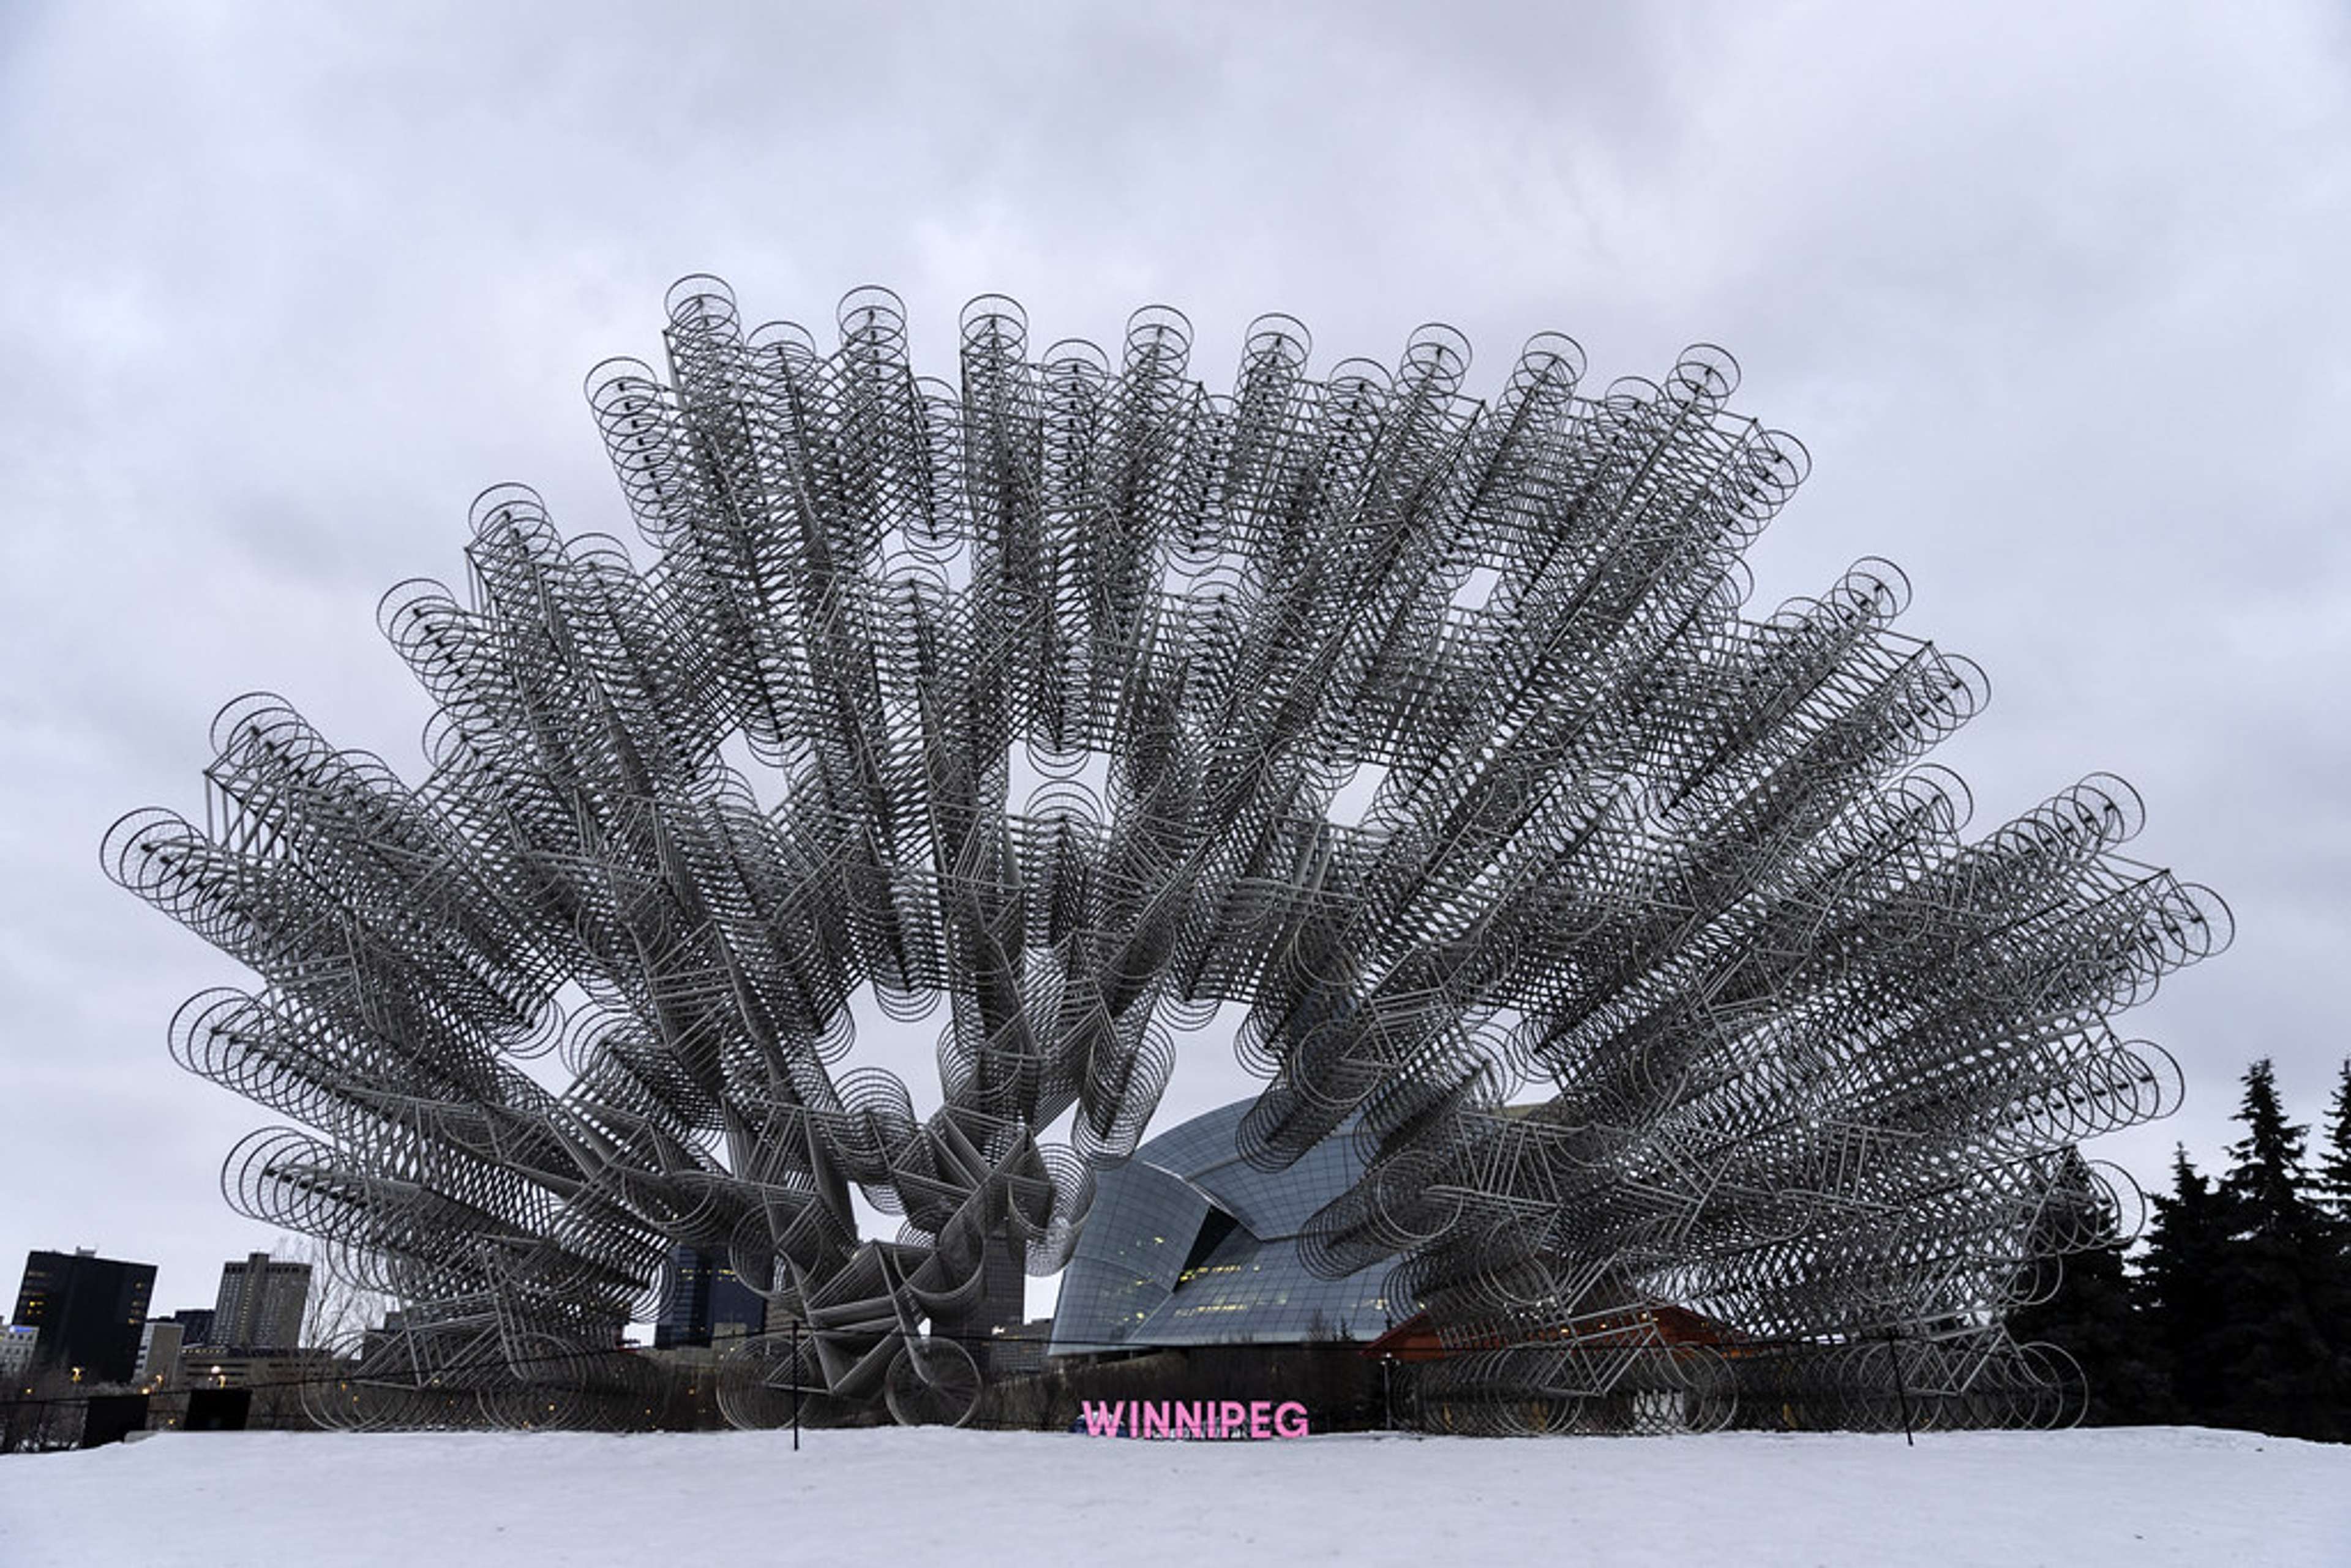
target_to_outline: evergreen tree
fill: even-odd
[[[2316,1184],[2318,1202],[2331,1219],[2339,1227],[2351,1227],[2351,1059],[2344,1061],[2329,1112],[2326,1145],[2321,1156]]]
[[[2333,1229],[2309,1198],[2304,1153],[2308,1129],[2288,1123],[2279,1100],[2271,1062],[2264,1058],[2249,1068],[2238,1119],[2247,1133],[2231,1150],[2233,1164],[2223,1184],[2229,1196],[2229,1242],[2222,1248],[2216,1277],[2223,1315],[2210,1346],[2226,1380],[2217,1415],[2224,1424],[2292,1436],[2332,1439],[2345,1435],[2346,1391],[2336,1348],[2343,1328],[2331,1320],[2338,1293],[2338,1249]]]
[[[2304,1160],[2308,1128],[2288,1123],[2278,1095],[2272,1060],[2264,1058],[2253,1062],[2245,1074],[2243,1097],[2234,1118],[2247,1128],[2246,1135],[2229,1149],[2233,1164],[2226,1180],[2231,1193],[2241,1200],[2239,1218],[2252,1233],[2283,1234],[2308,1225],[2316,1217],[2306,1195],[2308,1177]]]
[[[2148,1347],[2168,1396],[2162,1410],[2163,1418],[2199,1423],[2219,1421],[2229,1385],[2227,1370],[2217,1359],[2214,1349],[2226,1318],[2220,1277],[2230,1241],[2230,1195],[2198,1172],[2183,1146],[2175,1151],[2172,1193],[2153,1197],[2155,1215],[2139,1278],[2144,1320],[2149,1324]]]
[[[2138,1424],[2169,1419],[2172,1405],[2165,1372],[2124,1266],[2119,1215],[2102,1186],[2092,1179],[2077,1151],[2067,1155],[2074,1203],[2053,1202],[2034,1239],[2033,1252],[2071,1245],[2077,1249],[2041,1260],[2037,1269],[2059,1270],[2054,1292],[2010,1314],[2009,1333],[2020,1343],[2046,1343],[2064,1352],[2081,1370],[2088,1390],[2083,1420],[2089,1425]],[[2087,1249],[2079,1245],[2085,1231],[2095,1240]]]
[[[2318,1320],[2332,1354],[2330,1369],[2336,1436],[2351,1439],[2351,1059],[2343,1063],[2329,1112],[2326,1145],[2320,1160],[2317,1182],[2318,1200],[2332,1231],[2324,1291],[2317,1303]]]

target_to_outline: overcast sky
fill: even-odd
[[[220,1260],[270,1241],[218,1197],[222,1155],[269,1114],[173,1067],[163,1031],[180,1000],[236,969],[99,875],[99,834],[132,806],[197,810],[209,717],[236,693],[279,691],[340,744],[372,748],[414,777],[424,701],[372,627],[376,598],[397,579],[458,573],[467,500],[493,480],[532,482],[569,530],[629,528],[579,390],[597,359],[656,350],[664,287],[690,270],[726,276],[750,316],[824,323],[848,287],[883,281],[909,301],[918,363],[951,372],[956,308],[988,289],[1026,302],[1037,339],[1114,336],[1134,305],[1172,302],[1196,323],[1198,372],[1227,380],[1249,319],[1279,308],[1311,324],[1322,364],[1355,353],[1390,360],[1415,324],[1450,320],[1479,349],[1471,390],[1486,391],[1535,330],[1574,335],[1599,377],[1659,373],[1693,340],[1729,346],[1747,372],[1737,405],[1809,445],[1814,476],[1755,550],[1759,607],[1820,587],[1865,553],[1900,561],[1917,588],[1905,628],[1979,659],[1993,678],[1992,707],[1938,755],[1974,785],[1980,832],[2095,768],[2128,777],[2150,806],[2137,853],[2219,888],[2237,913],[2238,944],[2120,1022],[2173,1050],[2189,1079],[2186,1113],[2096,1148],[2158,1185],[2174,1140],[2217,1160],[2245,1060],[2272,1053],[2294,1110],[2315,1118],[2351,1038],[2339,1024],[2351,926],[2344,679],[2351,661],[2350,44],[2342,16],[2314,5],[1519,7],[1113,6],[981,18],[982,6],[677,7],[55,5],[0,0],[0,1288],[26,1247],[88,1247],[162,1264],[158,1310],[211,1302]],[[1243,1085],[1218,1050],[1187,1056],[1162,1118],[1228,1099]],[[898,1063],[935,1101],[922,1047]]]

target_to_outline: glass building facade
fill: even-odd
[[[672,1248],[666,1262],[663,1305],[655,1323],[654,1344],[659,1349],[712,1345],[713,1342],[765,1332],[766,1301],[738,1278],[724,1254],[677,1244]]]
[[[1309,1216],[1351,1186],[1364,1168],[1348,1124],[1285,1170],[1267,1173],[1249,1166],[1237,1153],[1234,1135],[1250,1103],[1243,1101],[1212,1111],[1145,1143],[1126,1165],[1098,1174],[1096,1199],[1061,1286],[1050,1353],[1056,1355],[1219,1343],[1290,1343],[1322,1338],[1374,1339],[1391,1324],[1384,1288],[1393,1259],[1338,1280],[1322,1280],[1307,1271],[1296,1240]]]

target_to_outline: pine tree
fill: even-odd
[[[2234,1162],[2223,1184],[2230,1198],[2230,1237],[2215,1276],[2224,1313],[2210,1347],[2227,1379],[2217,1415],[2224,1424],[2292,1436],[2329,1439],[2345,1435],[2346,1389],[2335,1343],[2343,1331],[2332,1319],[2340,1270],[2334,1230],[2308,1197],[2304,1155],[2308,1129],[2288,1123],[2278,1097],[2272,1063],[2265,1058],[2250,1067],[2237,1117],[2247,1134],[2230,1150]]]
[[[2241,1106],[2233,1118],[2247,1126],[2247,1134],[2229,1149],[2233,1164],[2226,1180],[2231,1191],[2241,1201],[2238,1218],[2257,1233],[2283,1234],[2305,1227],[2316,1217],[2305,1193],[2309,1181],[2304,1160],[2308,1128],[2288,1123],[2278,1095],[2272,1060],[2263,1057],[2248,1068]]]
[[[2316,1183],[2318,1203],[2337,1227],[2351,1227],[2351,1059],[2344,1061],[2329,1112],[2326,1145],[2320,1159]]]
[[[2231,1378],[2214,1351],[2227,1316],[2219,1278],[2231,1235],[2231,1197],[2198,1172],[2183,1146],[2175,1150],[2172,1193],[2153,1197],[2155,1214],[2138,1281],[2149,1349],[2168,1396],[2160,1412],[2163,1418],[2206,1424],[2220,1420]]]
[[[2320,1160],[2317,1181],[2318,1199],[2332,1233],[2326,1266],[2325,1288],[2317,1303],[2318,1320],[2332,1354],[2332,1388],[2337,1436],[2351,1437],[2351,1059],[2342,1064],[2329,1113],[2326,1145]]]
[[[2123,1264],[2125,1244],[2116,1207],[2074,1151],[2068,1151],[2067,1190],[2079,1200],[2074,1204],[2053,1203],[2033,1239],[2033,1253],[2070,1243],[2079,1249],[2043,1260],[2034,1270],[2059,1270],[2054,1292],[2011,1313],[2007,1327],[2019,1343],[2051,1343],[2071,1357],[2087,1383],[2087,1405],[2082,1419],[2088,1425],[2139,1424],[2168,1419],[2172,1406],[2164,1370]],[[2079,1239],[2085,1228],[2096,1240],[2080,1249]]]

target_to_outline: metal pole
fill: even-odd
[[[793,1383],[792,1404],[792,1448],[797,1453],[799,1449],[800,1429],[800,1392],[799,1322],[796,1316],[792,1322],[792,1375]]]
[[[1893,1360],[1898,1398],[1903,1419],[1907,1447],[1915,1447],[1911,1416],[1898,1341],[1889,1335],[1887,1343]]]

